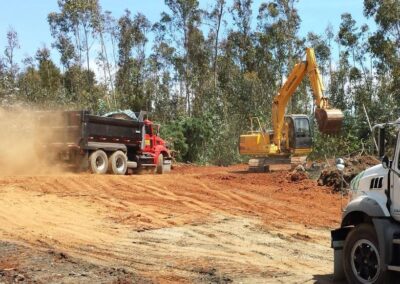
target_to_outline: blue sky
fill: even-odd
[[[47,14],[53,11],[58,11],[57,0],[0,0],[3,4],[0,10],[0,46],[1,54],[6,44],[6,33],[10,25],[18,32],[21,48],[16,55],[17,60],[21,60],[26,55],[34,55],[35,51],[45,43],[49,47],[52,41],[47,20]],[[310,31],[318,33],[323,33],[328,23],[332,24],[336,32],[340,23],[340,15],[345,12],[350,12],[359,25],[366,23],[373,25],[373,21],[366,19],[363,15],[363,0],[300,0],[297,4],[300,16],[302,20],[300,34],[305,35]],[[109,10],[113,13],[114,17],[119,17],[127,7],[133,13],[140,12],[144,14],[153,22],[157,21],[161,12],[169,9],[164,5],[164,0],[99,0],[103,10]],[[254,0],[253,9],[254,19],[257,14],[258,8],[262,0]],[[214,2],[211,0],[200,0],[200,4],[203,9],[209,6]],[[58,55],[53,51],[53,58],[58,61]]]

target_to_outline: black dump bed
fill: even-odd
[[[86,149],[97,148],[100,142],[105,147],[110,144],[120,144],[127,147],[142,148],[144,141],[144,123],[138,120],[107,117],[92,115],[87,111],[61,111],[59,112],[40,112],[38,116],[37,127],[37,136],[42,146],[63,147],[78,147],[81,149]]]

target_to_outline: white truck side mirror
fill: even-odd
[[[383,156],[382,161],[382,165],[384,169],[388,169],[389,167],[389,158],[387,156]]]

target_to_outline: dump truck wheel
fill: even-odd
[[[127,158],[125,154],[121,151],[115,151],[109,158],[109,163],[108,167],[111,173],[117,175],[125,175],[127,170]]]
[[[157,163],[156,172],[158,174],[162,174],[164,173],[164,169],[163,165],[164,161],[164,158],[162,154],[159,154],[159,155]]]
[[[383,265],[380,259],[378,242],[375,230],[373,226],[369,224],[362,224],[355,227],[349,234],[346,239],[344,246],[344,269],[348,283],[373,284],[385,283],[389,276],[387,272],[383,271]]]
[[[107,172],[108,168],[108,158],[105,152],[101,150],[97,150],[90,154],[89,159],[89,164],[91,172],[95,174],[104,174]]]

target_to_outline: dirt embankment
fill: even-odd
[[[21,276],[25,279],[33,279],[39,283],[79,282],[92,283],[104,282],[109,283],[228,283],[232,282],[255,283],[310,283],[328,278],[332,270],[332,261],[328,229],[337,226],[340,218],[340,197],[310,180],[292,181],[287,172],[264,174],[248,174],[244,165],[224,168],[216,167],[178,167],[170,175],[111,176],[79,175],[71,174],[44,176],[16,176],[0,177],[0,248],[0,282]],[[27,262],[27,256],[35,261]]]

